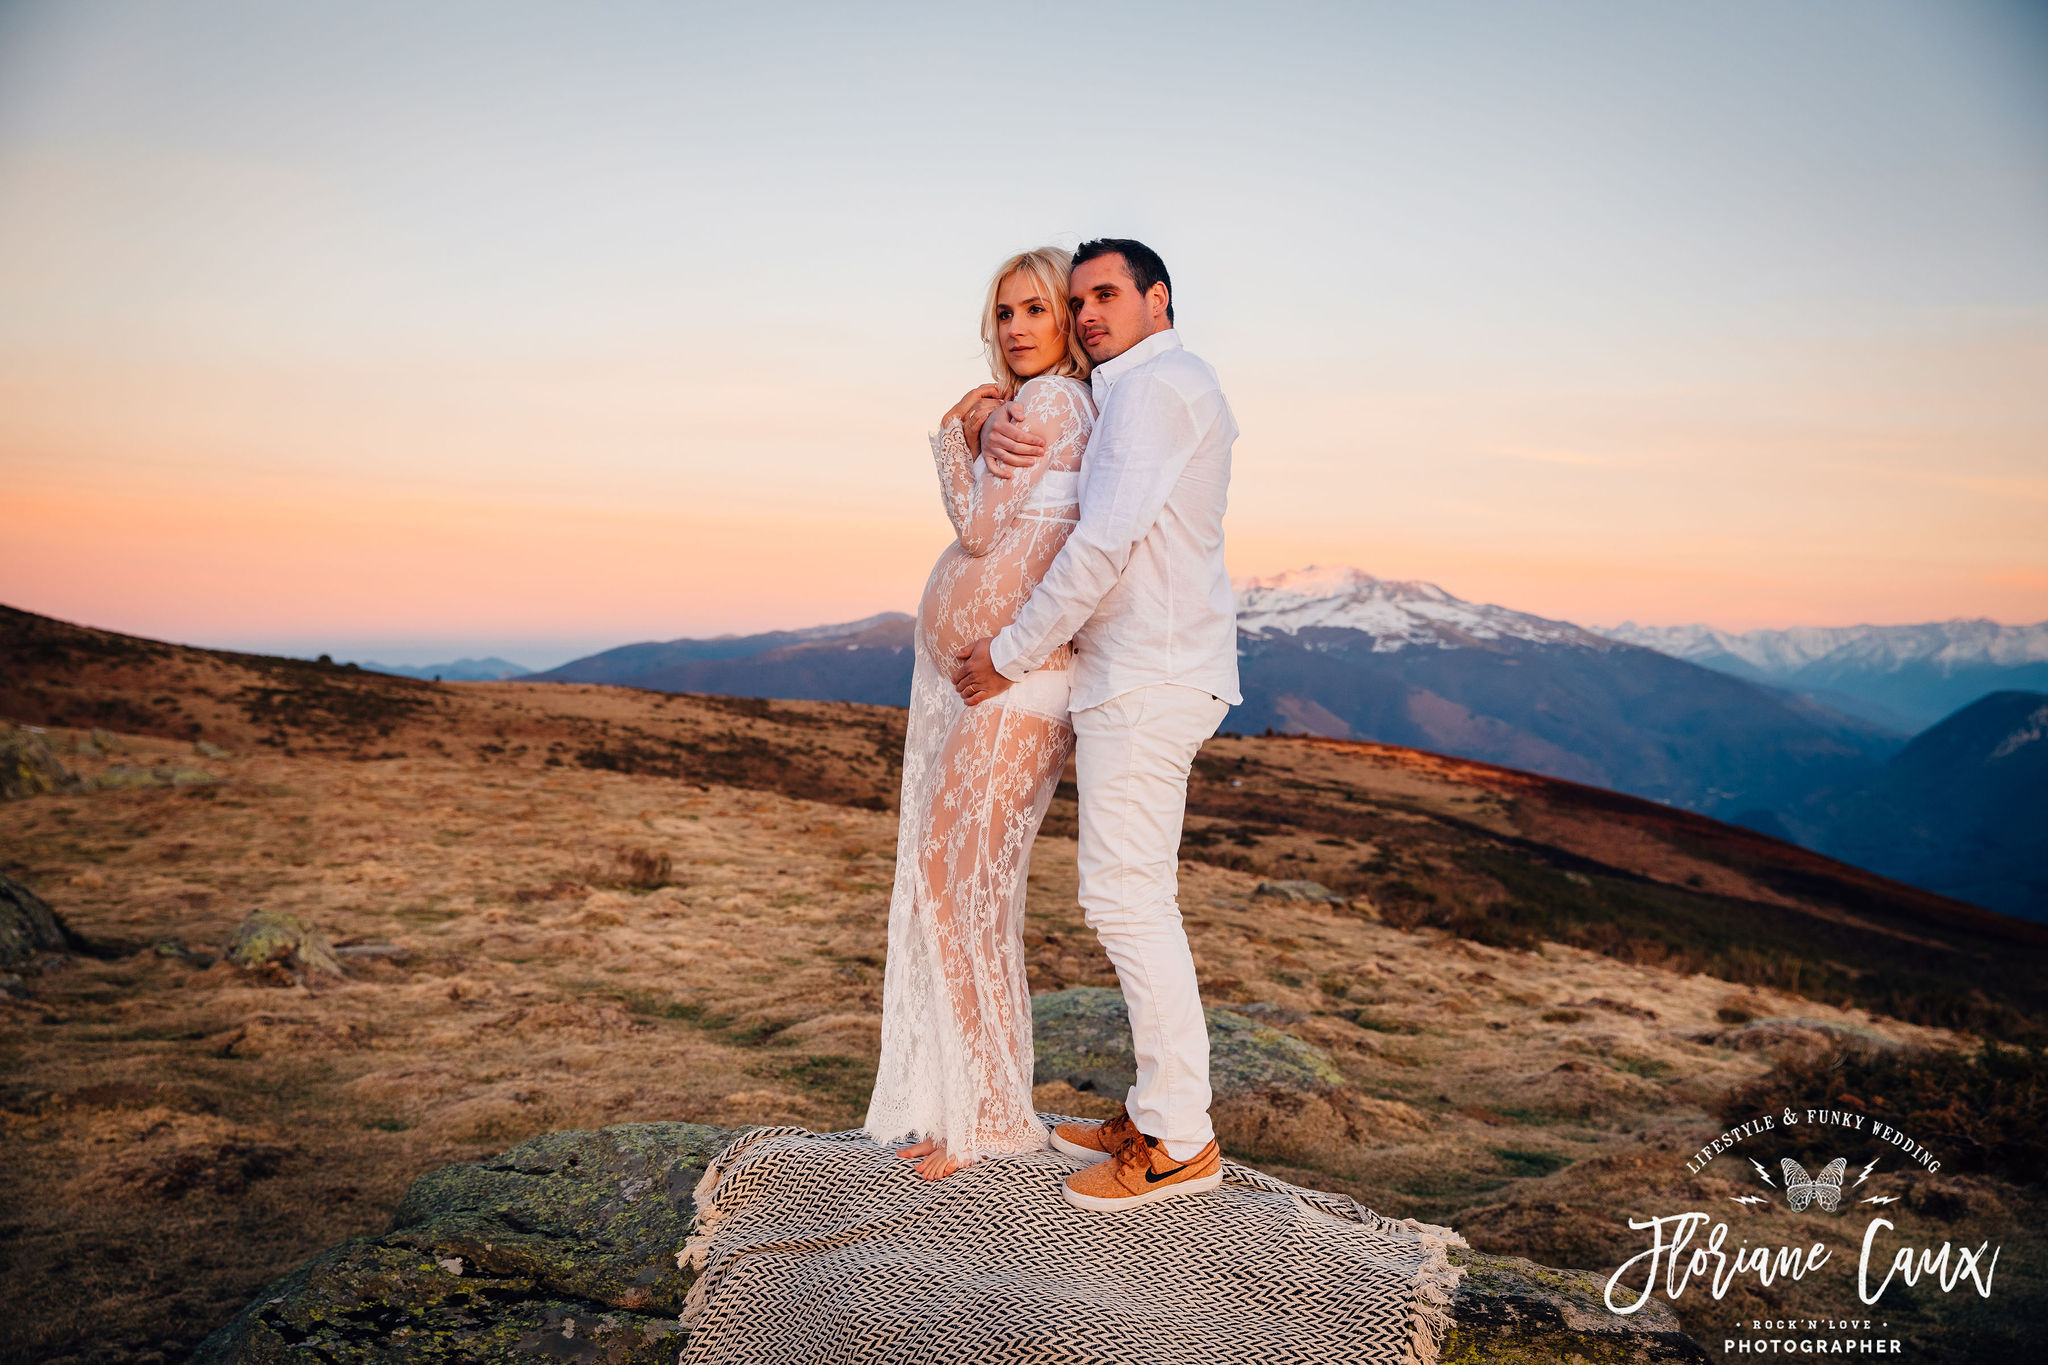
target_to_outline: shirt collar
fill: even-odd
[[[1148,336],[1117,356],[1094,367],[1089,378],[1099,405],[1118,379],[1124,374],[1163,352],[1182,348],[1176,329],[1170,327]]]

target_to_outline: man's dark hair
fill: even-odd
[[[1155,283],[1164,285],[1168,291],[1166,314],[1169,325],[1174,322],[1171,279],[1165,264],[1159,255],[1143,243],[1132,239],[1101,238],[1083,242],[1074,252],[1071,264],[1075,267],[1095,258],[1112,255],[1121,256],[1139,293],[1143,296]]]

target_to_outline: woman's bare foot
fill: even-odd
[[[959,1170],[967,1163],[954,1159],[942,1144],[935,1144],[935,1150],[918,1163],[916,1170],[921,1177],[929,1181],[941,1179]]]
[[[895,1149],[900,1158],[917,1161],[916,1170],[921,1177],[928,1180],[941,1179],[961,1169],[967,1163],[952,1159],[941,1141],[928,1138],[906,1147]]]
[[[946,1145],[937,1138],[927,1138],[922,1142],[916,1142],[897,1148],[897,1157],[918,1162],[918,1174],[930,1181],[942,1181],[966,1164],[965,1160],[955,1160],[946,1153]]]

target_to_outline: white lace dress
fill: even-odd
[[[936,563],[920,603],[902,782],[898,856],[890,910],[880,1066],[864,1128],[880,1142],[938,1137],[957,1160],[1043,1148],[1048,1138],[1032,1107],[1032,1025],[1021,938],[1029,851],[1074,743],[1067,713],[1069,648],[995,699],[968,709],[950,685],[958,649],[996,633],[1013,619],[1064,544],[1078,516],[1078,472],[1095,416],[1088,386],[1068,378],[1037,378],[1019,391],[1028,424],[1046,438],[1048,456],[1010,481],[991,477],[967,449],[957,421],[931,439],[944,503],[958,536]]]

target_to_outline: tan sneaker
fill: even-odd
[[[1051,1140],[1054,1147],[1071,1157],[1090,1162],[1101,1161],[1123,1144],[1136,1139],[1139,1135],[1126,1109],[1108,1120],[1099,1123],[1082,1121],[1062,1122],[1051,1129]]]
[[[1067,1202],[1079,1208],[1100,1211],[1118,1211],[1183,1195],[1216,1189],[1222,1181],[1220,1147],[1213,1139],[1194,1157],[1184,1163],[1171,1159],[1155,1137],[1144,1136],[1140,1140],[1123,1144],[1112,1155],[1114,1159],[1096,1163],[1066,1177],[1062,1191]]]

